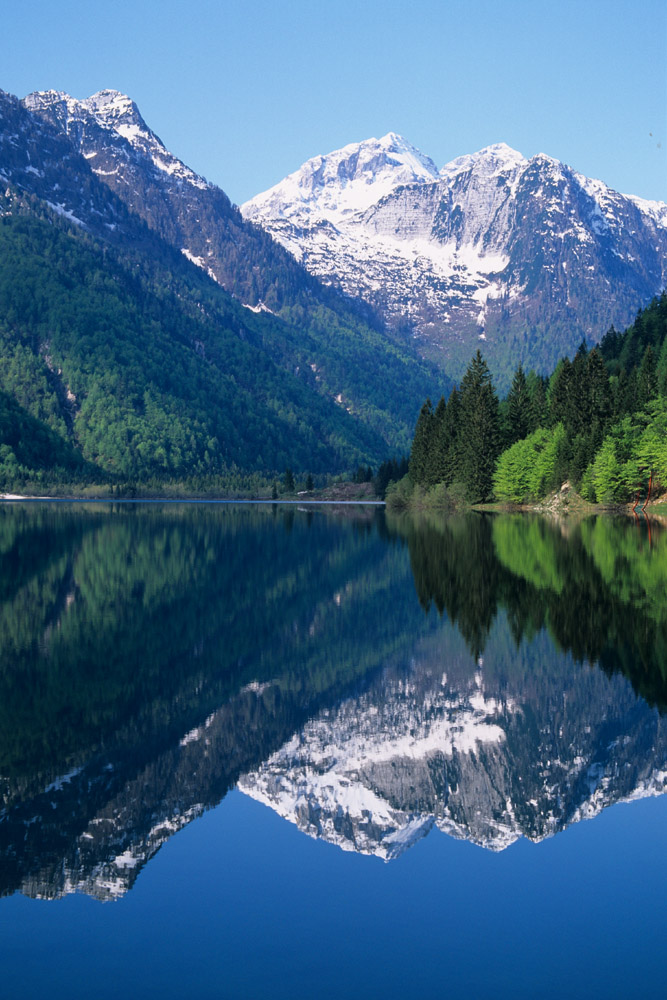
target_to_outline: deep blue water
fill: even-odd
[[[539,845],[521,841],[498,856],[442,835],[430,836],[393,864],[351,854],[304,836],[266,808],[233,791],[219,807],[185,829],[160,851],[125,898],[107,906],[80,895],[48,904],[17,895],[1,904],[1,953],[5,996],[29,997],[205,996],[290,998],[305,993],[321,997],[487,996],[600,998],[637,996],[664,997],[665,846],[666,798],[618,806]]]
[[[0,509],[1,704],[0,937],[1,995],[9,997],[458,997],[663,997],[667,821],[665,704],[666,532],[628,522],[596,521],[568,527],[518,518],[415,522],[386,520],[378,511],[343,516],[230,511],[93,508]]]

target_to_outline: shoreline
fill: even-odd
[[[129,504],[133,503],[168,504],[188,503],[203,504],[230,504],[293,505],[298,507],[311,506],[370,506],[385,507],[385,501],[360,499],[356,500],[316,499],[289,499],[207,498],[187,497],[171,498],[156,497],[150,498],[126,497],[93,498],[36,496],[9,494],[0,494],[0,502],[11,503],[27,502],[69,503]]]

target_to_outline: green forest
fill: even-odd
[[[289,467],[301,475],[347,472],[360,464],[377,466],[389,453],[408,450],[415,403],[433,381],[424,368],[364,323],[317,302],[283,318],[247,310],[184,257],[167,246],[152,254],[106,244],[53,215],[36,200],[13,198],[0,219],[0,490],[44,490],[58,484],[105,484],[125,489],[132,482],[183,483],[186,490],[197,490],[205,482],[233,488],[258,475],[268,482]]]
[[[424,504],[451,505],[494,501],[518,504],[540,500],[567,482],[588,502],[613,504],[645,499],[667,489],[667,294],[663,294],[638,314],[633,324],[623,334],[611,329],[596,348],[589,349],[583,342],[573,359],[563,358],[548,378],[517,367],[507,398],[499,400],[488,366],[478,350],[460,384],[434,406],[429,398],[423,404],[416,424],[407,477],[389,487],[388,502],[395,507]]]

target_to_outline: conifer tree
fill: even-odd
[[[429,452],[431,447],[434,417],[431,401],[429,397],[422,406],[416,425],[409,462],[409,473],[414,484],[425,485],[427,480],[428,460]]]
[[[441,432],[443,443],[443,449],[445,453],[445,472],[443,481],[448,486],[459,478],[460,460],[461,401],[460,393],[455,386],[451,392],[448,400]]]
[[[613,419],[618,420],[629,411],[629,377],[625,369],[621,369],[618,375],[610,380],[611,404]]]
[[[655,353],[650,343],[646,348],[643,355],[642,361],[637,374],[636,405],[638,409],[644,409],[647,405],[649,401],[657,395],[658,387],[657,370]]]
[[[529,417],[529,433],[533,433],[538,427],[546,426],[548,417],[547,394],[548,379],[531,371],[527,377],[527,386],[530,398]]]
[[[588,353],[586,345],[582,340],[572,364],[564,423],[567,431],[573,438],[581,434],[586,435],[588,427],[589,393],[588,376],[589,372],[588,363]]]
[[[426,485],[431,486],[445,481],[446,473],[447,442],[444,435],[447,403],[442,395],[433,414],[432,435],[427,461],[426,476]]]
[[[499,405],[489,370],[478,349],[463,378],[461,385],[461,423],[460,476],[469,499],[473,502],[485,501],[491,497],[493,472],[500,448]]]
[[[572,374],[572,364],[568,358],[563,358],[557,365],[550,379],[548,394],[549,416],[549,425],[553,427],[562,422],[566,428],[570,411],[570,401]]]
[[[658,392],[662,395],[667,395],[667,336],[664,338],[657,365],[656,372]]]
[[[594,453],[600,446],[612,413],[612,402],[609,375],[599,350],[593,349],[589,354],[587,360],[587,374],[588,408],[586,418],[588,425],[588,433],[591,443],[591,452]]]
[[[520,363],[514,376],[507,400],[507,424],[505,438],[505,447],[511,446],[514,442],[524,439],[529,434],[531,421],[530,406],[531,402],[528,390],[526,376]]]

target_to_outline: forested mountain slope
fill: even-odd
[[[406,447],[417,401],[434,381],[434,371],[357,314],[341,296],[322,287],[256,227],[244,222],[223,193],[175,160],[144,126],[141,134],[164,151],[160,169],[120,133],[87,120],[86,129],[110,143],[109,159],[92,171],[97,158],[71,123],[37,111],[0,92],[0,254],[0,355],[3,362],[0,387],[81,456],[114,478],[218,473],[227,469],[335,471],[383,458]],[[185,229],[215,243],[219,275],[196,259],[197,245],[183,246]],[[261,291],[282,314],[274,316],[265,302],[248,309]],[[5,438],[13,453],[8,464],[28,469]],[[108,94],[97,102],[109,111]],[[206,203],[190,201],[199,193]]]
[[[195,272],[192,286],[154,262],[132,260],[45,220],[14,213],[0,219],[0,343],[4,360],[0,376],[2,387],[30,413],[102,470],[125,477],[216,473],[234,466],[253,469],[281,469],[288,465],[322,471],[380,450],[383,442],[333,401],[323,398],[297,376],[281,371],[262,347],[263,319],[251,315],[248,324],[241,324],[235,304],[221,301],[216,289],[198,288],[199,276]]]

